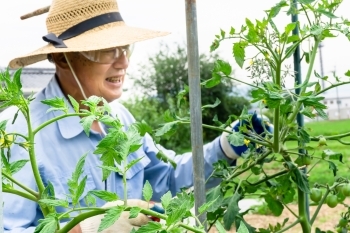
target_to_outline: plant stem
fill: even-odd
[[[273,137],[274,140],[273,145],[273,150],[275,153],[279,153],[280,147],[279,139],[280,127],[280,105],[278,105],[274,110],[274,117],[273,121],[275,129],[274,128]],[[279,87],[277,88],[281,88],[281,63],[278,61],[276,61],[277,65],[276,70],[276,85]]]
[[[58,218],[59,220],[63,218],[64,218],[65,215],[67,215],[72,212],[80,211],[93,210],[97,210],[97,211],[101,210],[101,208],[95,207],[84,207],[80,208],[75,208],[67,211],[59,215]]]
[[[127,186],[126,173],[126,169],[123,173],[123,185],[124,191],[123,189],[124,193],[124,205],[127,206]],[[123,161],[124,165],[126,165],[126,163],[127,162]]]
[[[330,192],[330,190],[328,187],[327,190],[325,194],[320,201],[317,207],[317,208],[314,213],[310,221],[310,225],[312,226],[319,212],[325,201],[327,197]]]
[[[40,197],[39,196],[39,193],[22,184],[16,180],[15,179],[4,172],[2,172],[2,174],[4,177],[18,186],[32,195],[36,198]]]
[[[286,231],[298,224],[300,222],[298,218],[295,222],[285,228],[282,229],[282,230],[275,232],[277,233],[281,233]]]
[[[316,96],[329,90],[335,87],[343,85],[348,84],[350,83],[350,81],[346,81],[348,82],[343,82],[335,84],[332,84],[332,85],[321,90],[315,94]]]
[[[298,220],[298,216],[295,212],[294,214],[294,211],[291,210],[288,205],[287,205],[282,202],[283,205],[288,209],[290,213],[296,217]]]
[[[316,37],[315,40],[315,44],[312,50],[310,58],[309,65],[306,77],[301,88],[300,95],[301,96],[305,93],[307,86],[306,84],[309,83],[310,78],[313,70],[313,68],[315,61],[316,56],[318,47],[320,42]],[[298,101],[296,104],[294,111],[290,114],[287,120],[287,124],[293,123],[296,118],[296,117],[299,112],[302,105],[302,102]]]
[[[2,191],[7,193],[11,193],[22,197],[33,201],[36,202],[38,201],[37,197],[36,197],[31,194],[23,192],[18,190],[12,189],[3,188],[3,190]]]
[[[270,176],[266,176],[264,179],[260,180],[255,183],[250,184],[254,186],[255,186],[260,184],[266,181],[279,176],[285,174],[289,172],[288,170],[285,170],[281,171]]]
[[[299,218],[300,224],[302,228],[302,232],[305,233],[310,233],[311,231],[311,226],[308,219],[306,211],[306,196],[304,192],[299,188],[298,189],[298,202]]]
[[[45,122],[40,125],[34,130],[33,131],[33,135],[37,135],[35,134],[37,133],[42,129],[50,124],[59,120],[67,117],[77,116],[84,117],[82,116],[86,116],[89,114],[87,113],[70,113],[72,114],[67,114],[61,115],[57,117],[51,119]]]

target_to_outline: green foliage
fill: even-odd
[[[176,50],[172,50],[165,46],[157,54],[150,58],[147,65],[141,65],[137,74],[132,74],[131,77],[134,81],[134,90],[141,92],[143,96],[128,100],[123,103],[133,114],[138,121],[144,120],[153,128],[158,128],[160,124],[166,121],[163,117],[167,111],[174,113],[180,117],[188,117],[188,78],[187,57],[185,48],[176,44]],[[223,124],[219,121],[226,121],[230,115],[239,115],[244,106],[250,107],[249,101],[243,97],[235,96],[233,83],[230,78],[219,75],[221,73],[226,76],[231,75],[232,71],[231,66],[223,61],[219,60],[216,54],[208,55],[202,54],[199,56],[201,81],[203,82],[202,95],[201,94],[203,109],[203,124],[211,125],[215,122],[217,124]],[[177,124],[173,123],[165,126],[174,134],[163,135],[159,142],[166,148],[176,149],[179,153],[190,149],[190,129],[189,125]],[[204,128],[203,131],[203,137],[205,142],[209,142],[219,135],[219,132]]]

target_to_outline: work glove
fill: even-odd
[[[147,216],[141,213],[140,212],[136,218],[129,218],[129,211],[123,211],[118,220],[111,226],[100,232],[103,233],[130,233],[134,227],[136,230],[143,225],[147,224],[151,219]],[[86,219],[81,222],[80,226],[82,233],[97,233],[100,224],[102,219],[104,218],[104,214],[100,214],[102,215],[97,215]],[[154,204],[149,203],[141,200],[131,199],[127,201],[127,207],[139,207],[145,209],[153,207]],[[101,208],[115,207],[113,206],[124,205],[123,201],[117,200],[119,201],[108,202]]]
[[[239,132],[240,127],[245,125],[248,131],[242,134],[249,135],[250,133],[254,133],[258,134],[263,137],[265,137],[266,131],[272,133],[274,128],[267,117],[263,115],[258,114],[255,112],[252,113],[250,113],[251,117],[251,124],[246,120],[237,120],[233,122],[230,126],[225,129],[227,130],[231,130],[235,132]],[[229,143],[228,137],[229,133],[225,132],[224,131],[220,137],[220,144],[223,151],[228,158],[235,160],[240,157],[248,150],[248,143],[240,146],[235,146]],[[255,146],[255,142],[251,144]],[[260,148],[256,150],[261,150]]]

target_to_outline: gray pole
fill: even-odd
[[[300,55],[300,47],[298,46],[295,51],[293,55],[294,63],[295,81],[297,85],[298,85],[302,83],[301,74]],[[297,118],[298,127],[301,128],[304,126],[304,118],[302,114],[298,113]],[[309,206],[309,201],[308,196],[305,192],[306,205],[305,208],[306,208],[306,212],[308,219],[310,219]],[[292,22],[298,22],[298,14],[292,14]],[[298,27],[294,27],[296,28],[292,31],[294,35],[298,35],[299,33]],[[299,153],[302,154],[306,155],[308,153],[303,149],[299,149]],[[293,0],[293,3],[296,9],[298,7],[297,2],[297,0]],[[300,88],[296,88],[296,94],[300,94]],[[307,170],[306,168],[305,168],[303,170],[306,174]]]
[[[203,139],[202,122],[201,99],[200,72],[199,63],[198,40],[197,23],[196,4],[196,0],[185,0],[186,4],[186,17],[187,39],[188,70],[190,107],[191,135],[191,141],[193,157],[193,171],[194,187],[195,203],[196,215],[198,215],[198,208],[205,203],[205,179],[204,172]],[[203,213],[198,219],[203,223],[206,217]]]
[[[319,43],[319,50],[320,66],[320,70],[321,74],[320,74],[323,79],[324,76],[323,62],[322,51],[322,47],[323,47],[322,43]],[[321,84],[322,82],[322,91],[325,87],[325,82],[322,78]]]

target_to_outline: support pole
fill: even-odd
[[[300,56],[300,46],[297,46],[297,47],[293,55],[294,63],[295,82],[298,85],[302,83],[301,73]],[[304,118],[302,114],[298,113],[297,118],[298,128],[302,128],[304,125]],[[307,194],[305,192],[306,207],[305,205],[306,212],[308,219],[310,219],[309,206],[309,199]],[[298,22],[298,14],[292,14],[292,22]],[[307,155],[307,151],[304,149],[299,149],[298,153],[302,154]],[[299,35],[298,25],[293,31],[293,35]],[[298,0],[293,0],[293,3],[296,9],[298,8],[297,1]],[[300,94],[300,88],[296,88],[296,94]],[[306,174],[307,170],[305,167],[303,170],[304,174],[305,172]]]
[[[197,19],[196,8],[196,0],[185,0],[186,10],[187,45],[188,67],[189,90],[190,108],[191,134],[191,140],[193,159],[193,169],[194,191],[196,215],[200,214],[197,209],[205,203],[205,178],[204,173],[203,138],[202,121],[201,98],[200,73],[198,43]],[[204,223],[207,215],[203,214],[199,216],[200,223]]]

